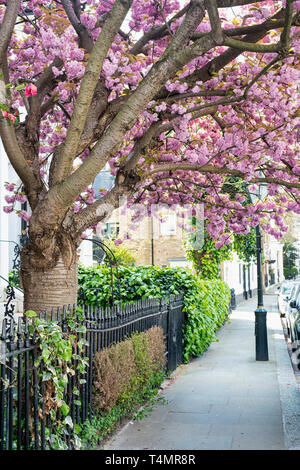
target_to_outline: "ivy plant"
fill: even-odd
[[[229,232],[227,237],[233,239],[229,244],[225,244],[220,248],[216,248],[216,240],[212,239],[205,229],[204,232],[204,243],[200,249],[194,249],[197,232],[193,232],[190,234],[185,242],[185,246],[187,257],[193,264],[193,266],[198,275],[203,279],[221,279],[221,263],[227,260],[231,260],[234,252],[238,255],[239,259],[247,265],[256,259],[256,235],[255,228],[251,227],[249,233],[245,235],[233,233],[231,236]],[[192,218],[190,224],[196,227],[196,222],[195,218]]]
[[[47,442],[47,447],[52,450],[67,450],[66,437],[69,437],[71,444],[74,449],[81,449],[81,441],[79,435],[80,427],[73,422],[70,412],[70,408],[65,399],[67,386],[71,377],[75,376],[79,380],[73,389],[73,395],[79,395],[79,386],[86,381],[80,378],[84,375],[89,364],[88,359],[84,354],[85,349],[88,345],[87,341],[78,334],[87,332],[85,328],[80,321],[81,317],[79,309],[76,313],[76,317],[72,312],[66,312],[66,331],[64,331],[57,321],[48,321],[38,318],[36,312],[29,310],[25,314],[28,319],[32,319],[29,325],[29,332],[40,352],[34,363],[34,367],[39,371],[39,382],[44,384],[44,396],[40,396],[40,400],[47,403],[47,413],[50,418],[51,425],[45,429],[45,434]]]

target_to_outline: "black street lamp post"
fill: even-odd
[[[267,311],[264,307],[263,302],[263,287],[262,264],[262,254],[261,231],[259,223],[256,227],[256,247],[257,269],[257,307],[255,311],[255,327],[256,349],[256,361],[269,361],[268,352],[267,327]],[[255,199],[260,199],[264,197],[263,190],[266,189],[263,185],[259,185],[258,192],[250,194],[248,187],[246,185],[246,191],[248,195],[249,202],[254,203]]]
[[[257,308],[255,311],[255,326],[256,348],[256,361],[269,361],[268,352],[267,329],[267,311],[264,307],[263,302],[263,288],[262,265],[262,259],[261,254],[262,250],[261,243],[261,234],[260,225],[256,225],[256,245],[257,267]]]

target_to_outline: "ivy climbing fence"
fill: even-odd
[[[3,320],[0,341],[0,450],[42,450],[52,448],[51,439],[62,439],[67,449],[74,448],[73,432],[75,427],[82,424],[93,416],[93,358],[96,352],[123,340],[134,332],[143,332],[154,326],[159,326],[163,328],[166,344],[167,368],[172,372],[183,360],[183,339],[182,334],[184,319],[182,295],[176,295],[169,298],[157,299],[145,299],[130,304],[104,308],[81,306],[80,310],[75,305],[42,313],[35,317],[20,318],[16,321]],[[39,332],[48,332],[53,339],[61,332],[62,343],[58,343],[60,355],[54,364],[51,360],[49,349],[43,343],[37,331],[37,323]],[[57,370],[61,370],[61,378],[54,375]],[[47,331],[48,325],[54,325],[51,330]],[[71,343],[65,342],[67,337],[71,338]],[[80,318],[76,324],[72,319]],[[68,344],[72,350],[69,355]]]

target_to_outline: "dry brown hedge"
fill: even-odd
[[[166,362],[164,354],[165,352],[165,345],[162,327],[153,327],[145,332],[137,334],[119,343],[113,345],[97,353],[94,359],[94,391],[93,395],[95,408],[107,411],[114,405],[125,391],[130,397],[130,391],[141,385],[146,380],[150,377],[151,373],[156,372],[164,367]]]

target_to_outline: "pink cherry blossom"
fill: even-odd
[[[26,97],[28,97],[32,95],[33,96],[35,96],[37,93],[37,87],[31,83],[25,88],[25,93],[24,93]]]
[[[230,232],[246,233],[249,227],[262,223],[267,231],[279,237],[286,229],[282,216],[288,211],[300,214],[299,189],[292,184],[299,183],[300,167],[297,149],[299,142],[299,127],[297,87],[300,74],[294,54],[300,51],[299,26],[293,25],[291,31],[294,38],[289,55],[281,59],[280,66],[272,67],[262,76],[255,78],[277,54],[244,52],[222,69],[208,76],[204,70],[228,48],[218,46],[195,58],[167,78],[159,93],[150,97],[123,136],[114,153],[102,159],[107,163],[112,176],[117,176],[121,166],[126,162],[140,141],[156,124],[158,130],[148,148],[142,150],[134,170],[140,182],[128,199],[128,207],[133,207],[133,221],[139,221],[147,214],[152,214],[154,205],[160,207],[176,205],[192,207],[201,201],[209,234],[219,239],[220,247],[230,242]],[[40,163],[40,174],[47,189],[49,185],[49,157],[65,140],[88,56],[62,7],[50,23],[41,0],[21,2],[20,15],[29,7],[35,18],[34,22],[23,22],[18,25],[22,35],[22,44],[16,35],[12,38],[8,58],[11,83],[17,83],[20,78],[29,85],[25,88],[25,97],[36,96],[39,79],[48,68],[53,75],[52,91],[42,96],[45,112],[39,125],[36,161]],[[136,54],[132,53],[133,45],[152,28],[157,29],[165,26],[165,18],[170,19],[182,8],[178,0],[163,1],[163,16],[154,0],[134,0],[128,15],[128,36],[118,33],[107,53],[98,79],[105,90],[94,108],[99,114],[104,136],[110,131],[111,117],[101,107],[107,97],[107,106],[119,110],[161,58],[184,20],[184,15],[173,18],[168,33],[155,37]],[[226,8],[221,11],[223,29],[260,24],[285,6],[285,2],[266,1],[254,8],[248,4],[240,7],[236,23]],[[81,16],[81,22],[95,43],[102,27],[96,24],[101,15],[110,11],[112,3],[89,0]],[[234,185],[230,179],[236,175],[247,184],[250,193],[258,190],[260,178],[270,180],[267,198],[250,205],[242,186]],[[95,202],[95,192],[88,186],[70,202],[75,215]],[[92,149],[98,138],[97,132],[74,162],[72,172],[90,161]],[[12,88],[9,109],[14,110],[28,105],[23,94]],[[280,39],[280,30],[273,30],[262,39],[262,44],[273,43]],[[195,34],[207,33],[212,29],[207,15],[196,29]],[[15,114],[2,110],[2,117],[15,124]],[[240,99],[233,106],[225,101],[217,103],[224,97]],[[109,197],[110,190],[99,191],[100,198]],[[216,110],[194,117],[197,110]],[[253,81],[246,99],[242,99],[247,86]],[[44,106],[50,97],[56,105],[48,107]],[[15,200],[25,202],[25,196],[17,194]],[[12,193],[16,188],[8,183],[6,190]],[[6,196],[6,201],[12,205],[14,196]],[[4,16],[4,8],[0,7],[0,24]],[[89,123],[89,128],[97,128],[97,121]],[[294,0],[293,7],[296,12],[300,2]],[[143,210],[133,204],[138,199]],[[56,20],[65,27],[55,28]],[[230,189],[234,189],[234,197],[229,196]],[[6,212],[12,212],[12,206],[7,206]],[[167,165],[173,165],[171,172]]]
[[[5,201],[10,204],[14,203],[16,199],[16,196],[14,195],[12,196],[5,196]]]
[[[13,183],[5,185],[5,189],[10,192],[14,191],[15,185],[16,184]]]
[[[13,210],[13,206],[4,206],[3,209],[4,212],[7,213],[7,214],[12,212]]]
[[[14,124],[15,120],[16,120],[16,116],[12,114],[7,112],[7,111],[2,110],[2,113],[3,117],[9,120]]]
[[[31,216],[24,210],[21,211],[17,213],[18,217],[19,217],[26,221],[27,223],[30,220]]]
[[[17,194],[15,197],[16,200],[21,203],[25,203],[27,201],[27,197],[26,196],[21,194]]]

